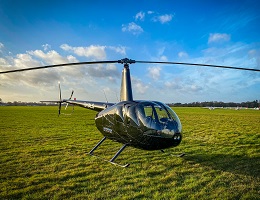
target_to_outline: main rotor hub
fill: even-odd
[[[132,64],[136,62],[136,61],[131,59],[125,58],[117,61],[119,62],[117,63],[124,64]]]

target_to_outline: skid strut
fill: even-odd
[[[113,164],[118,165],[122,167],[127,167],[131,164],[121,165],[119,164],[114,162],[114,161],[120,154],[127,146],[127,144],[124,144],[120,149],[109,162]]]
[[[88,153],[91,155],[93,155],[93,153],[103,142],[106,138],[105,136],[93,149]]]
[[[122,165],[115,162],[114,161],[127,146],[127,144],[124,144],[120,149],[113,157],[111,160],[107,160],[103,159],[106,161],[110,162],[112,164],[122,167],[127,167],[131,164]],[[100,158],[100,157],[93,154],[94,151],[103,143],[106,138],[105,136],[89,153],[91,156],[95,156],[99,158]]]

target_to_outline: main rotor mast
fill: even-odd
[[[135,63],[135,61],[127,58],[117,61],[120,63],[125,65],[124,66],[122,73],[121,89],[120,96],[120,101],[133,101],[132,88],[131,84],[131,80],[130,73],[129,64]]]

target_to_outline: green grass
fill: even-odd
[[[130,163],[129,168],[121,168],[86,154],[92,149],[103,136],[96,129],[94,119],[96,112],[77,107],[73,115],[63,115],[57,117],[57,107],[0,107],[0,199],[147,199],[260,199],[260,112],[253,110],[210,110],[199,108],[174,108],[180,118],[183,126],[183,140],[179,147],[166,150],[166,154],[159,151],[145,151],[129,147],[115,160],[123,164]],[[95,153],[109,159],[122,145],[108,140],[103,143]],[[187,155],[182,158],[171,157],[170,153],[176,154],[184,151]]]

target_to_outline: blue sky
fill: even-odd
[[[195,0],[161,1],[74,1],[40,0],[36,1],[22,0],[0,0],[0,71],[4,70],[80,61],[117,60],[127,57],[134,60],[190,62],[253,68],[260,68],[260,1],[235,1],[231,0],[203,1]],[[176,102],[214,101],[237,102],[260,99],[260,72],[251,72],[197,67],[162,65],[134,64],[130,66],[134,99],[156,100],[169,103]],[[105,93],[109,102],[116,102],[119,97],[122,65],[111,65],[76,66],[1,75],[0,80],[0,97],[5,101],[37,101],[49,99],[53,100],[58,98],[58,81],[62,82],[63,98],[68,98],[72,89],[76,90],[74,96],[78,99],[101,101],[106,101]]]

